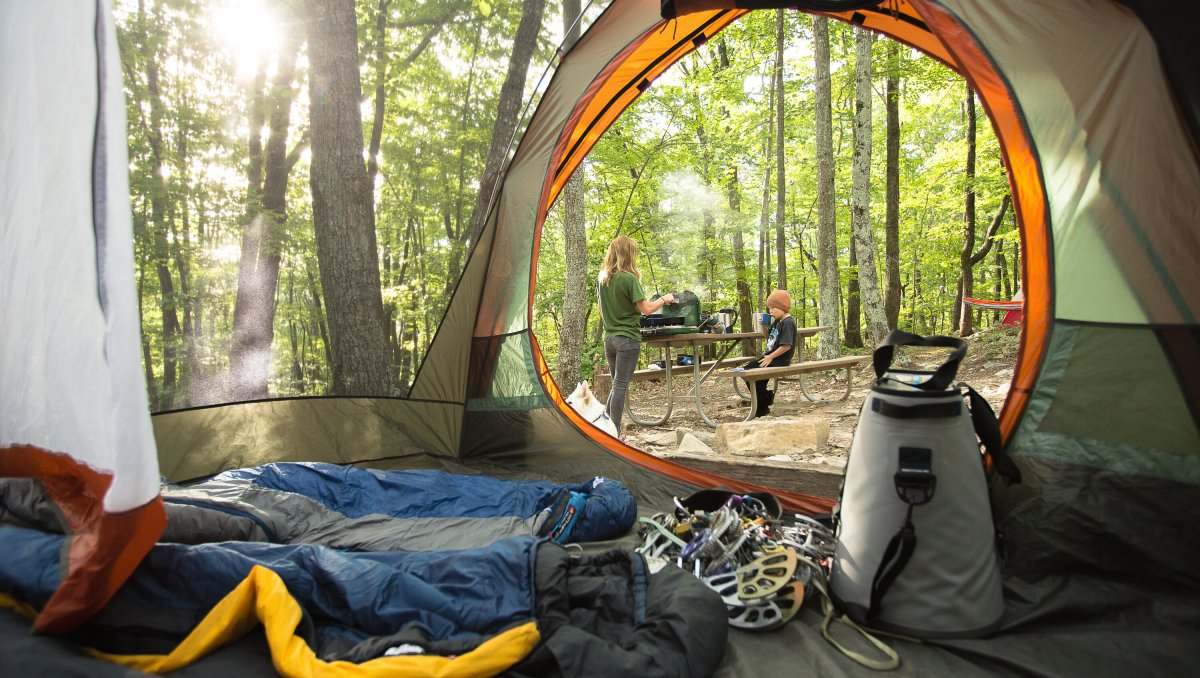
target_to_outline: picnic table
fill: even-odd
[[[631,398],[626,398],[626,413],[634,423],[645,426],[655,426],[667,423],[672,413],[675,400],[672,377],[679,368],[673,365],[672,348],[689,348],[694,359],[691,370],[695,379],[692,389],[684,398],[693,396],[697,411],[708,426],[715,428],[719,425],[706,414],[702,401],[703,385],[721,367],[729,363],[728,355],[736,345],[745,340],[761,341],[767,337],[761,332],[729,333],[699,333],[649,336],[643,337],[643,346],[662,349],[665,368],[634,371],[632,382],[661,377],[665,380],[666,400],[666,411],[659,419],[638,417],[630,407]],[[827,326],[797,328],[798,344],[796,348],[796,358],[802,361],[804,339],[831,328]],[[712,344],[725,344],[716,361],[702,363],[698,358],[702,348]],[[744,400],[754,404],[754,393],[742,394],[739,386],[741,379],[733,379],[734,390]],[[739,356],[731,360],[744,361],[747,357]],[[718,376],[726,376],[734,371],[728,370]],[[752,418],[754,410],[752,406],[747,420]],[[701,368],[706,368],[702,375]]]

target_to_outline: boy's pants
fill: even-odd
[[[765,379],[754,382],[754,386],[757,392],[757,409],[755,413],[755,417],[762,417],[769,413],[769,409],[774,400],[775,392],[768,389],[769,379]],[[779,359],[774,359],[766,367],[786,366],[790,361],[786,362]],[[761,356],[744,366],[747,368],[756,368],[760,366]]]

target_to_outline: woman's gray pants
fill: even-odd
[[[622,416],[624,411],[628,388],[632,375],[635,370],[641,351],[641,341],[622,336],[609,336],[605,342],[605,353],[612,381],[612,386],[607,403],[607,410],[620,435]]]

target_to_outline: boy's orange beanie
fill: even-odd
[[[766,301],[767,307],[775,307],[789,313],[793,302],[788,292],[784,290],[776,290],[767,297]]]

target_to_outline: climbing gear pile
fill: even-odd
[[[673,512],[640,519],[640,534],[644,542],[637,550],[650,561],[668,563],[690,572],[721,596],[728,610],[728,622],[735,628],[752,631],[766,631],[781,627],[794,617],[803,605],[806,590],[818,578],[823,588],[834,543],[833,532],[815,520],[797,515],[794,522],[787,524],[781,519],[778,501],[772,496],[758,493],[742,495],[730,492],[707,490],[683,500],[676,498]]]
[[[838,613],[829,594],[828,580],[836,542],[834,532],[820,521],[796,513],[786,522],[777,498],[765,493],[737,494],[722,490],[703,490],[682,501],[675,497],[673,511],[639,519],[639,533],[644,543],[638,548],[654,571],[669,564],[689,571],[723,598],[731,627],[747,631],[768,631],[780,628],[796,616],[807,599],[819,599],[822,637],[846,656],[865,667],[880,670],[892,669],[900,664],[897,652],[844,615]],[[874,658],[845,647],[830,631],[835,622],[843,624],[864,638],[883,658]]]

